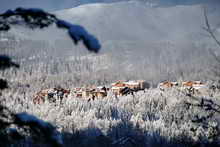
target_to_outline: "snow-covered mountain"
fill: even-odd
[[[211,47],[216,47],[214,42],[202,28],[205,26],[202,5],[181,5],[170,7],[152,7],[149,5],[145,5],[141,2],[133,1],[128,2],[108,3],[99,3],[83,5],[69,9],[66,9],[54,12],[58,17],[83,26],[91,33],[97,37],[101,42],[102,48],[101,52],[114,54],[113,57],[121,59],[124,61],[135,62],[143,58],[151,59],[155,59],[155,57],[159,57],[162,51],[166,52],[163,56],[167,53],[172,52],[169,55],[179,59],[185,49],[187,54],[188,50],[199,49],[207,49]],[[60,56],[66,58],[66,56],[72,56],[77,52],[74,49],[85,51],[81,45],[75,47],[64,31],[52,28],[41,31],[31,31],[26,29],[16,28],[11,30],[11,34],[21,34],[18,36],[26,39],[31,37],[32,40],[43,40],[42,49],[38,49],[37,53],[43,52],[47,46],[44,42],[48,42],[50,48],[46,52],[54,58]],[[220,33],[218,28],[220,23],[219,19],[220,13],[215,9],[209,8],[208,15],[211,24],[217,36],[220,36]],[[34,49],[36,50],[38,42],[36,43]],[[31,50],[31,44],[28,45],[29,49]]]
[[[110,45],[114,46],[116,44],[120,42],[122,44],[138,42],[136,47],[150,43],[170,42],[176,44],[186,42],[198,41],[202,38],[204,38],[203,34],[207,33],[201,28],[205,25],[204,21],[203,10],[201,5],[186,6],[162,7],[153,8],[138,2],[119,2],[121,3],[104,4],[100,3],[94,4],[83,5],[75,8],[62,10],[56,12],[57,16],[72,22],[82,25],[95,35],[100,39],[102,43],[104,48]],[[216,19],[219,14],[212,12],[210,15],[210,22],[214,26],[219,23]]]
[[[97,37],[101,41],[102,48],[99,54],[90,56],[84,47],[80,44],[75,47],[65,31],[56,29],[52,27],[49,29],[32,31],[21,27],[15,27],[10,32],[10,36],[16,36],[11,51],[5,50],[5,54],[9,54],[17,59],[22,63],[22,67],[37,64],[43,63],[41,65],[56,67],[65,68],[66,64],[70,67],[77,65],[78,70],[78,63],[83,74],[85,69],[90,71],[86,72],[90,74],[95,71],[113,73],[114,77],[138,79],[147,79],[160,82],[159,81],[167,79],[173,80],[180,77],[187,79],[199,79],[202,77],[206,77],[208,72],[213,64],[213,56],[210,56],[209,49],[216,49],[217,53],[219,52],[218,46],[204,29],[205,23],[203,13],[202,5],[181,5],[166,7],[154,7],[135,1],[128,2],[106,3],[99,3],[83,5],[69,9],[66,9],[54,12],[59,18],[84,26],[89,32]],[[219,10],[212,7],[208,7],[208,17],[213,30],[216,36],[220,39],[220,15]],[[7,45],[6,41],[3,45]],[[73,71],[79,72],[74,69]]]

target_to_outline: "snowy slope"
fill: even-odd
[[[136,2],[121,2],[123,3],[103,4],[92,4],[80,6],[76,8],[70,9],[65,10],[57,12],[58,16],[73,22],[81,24],[90,30],[98,35],[103,40],[140,40],[147,41],[164,40],[164,39],[177,41],[180,39],[187,39],[190,34],[201,32],[201,28],[200,27],[203,23],[203,18],[201,8],[200,6],[179,6],[168,8],[153,8],[141,4]]]
[[[70,21],[84,26],[91,32],[97,36],[102,42],[102,44],[113,44],[116,42],[131,42],[138,41],[139,45],[144,45],[148,42],[164,42],[169,41],[176,44],[178,43],[183,44],[183,42],[199,41],[197,40],[205,37],[201,34],[207,33],[201,28],[204,26],[204,20],[203,13],[201,5],[183,6],[165,7],[161,7],[153,8],[147,5],[143,5],[143,3],[135,2],[119,2],[121,3],[103,4],[93,4],[83,5],[75,8],[62,10],[56,12],[57,16]],[[212,11],[210,18],[214,17],[209,21],[211,22],[220,15]],[[214,23],[218,23],[213,21]]]
[[[131,1],[130,2],[104,3],[100,3],[83,5],[69,9],[66,9],[54,12],[58,17],[83,26],[91,33],[95,35],[101,42],[102,46],[102,52],[113,52],[118,51],[116,56],[128,59],[132,56],[132,60],[139,59],[140,56],[147,56],[150,51],[152,50],[172,48],[174,50],[179,50],[187,48],[194,48],[195,45],[198,48],[207,43],[207,48],[216,45],[203,29],[204,23],[203,11],[201,5],[181,5],[170,7],[152,7],[139,2]],[[53,56],[54,59],[57,56],[72,56],[77,52],[72,48],[82,48],[82,46],[74,46],[64,31],[52,28],[41,31],[32,31],[25,29],[15,29],[10,32],[25,38],[37,39],[47,41],[51,40],[55,42],[49,43],[53,48],[47,50],[47,54]],[[220,23],[219,19],[220,14],[214,9],[210,9],[209,14],[210,22],[215,29],[217,25],[220,29]],[[216,35],[220,36],[219,29],[216,29]]]

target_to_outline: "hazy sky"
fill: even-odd
[[[81,4],[97,2],[102,2],[121,1],[123,0],[0,0],[1,1],[0,6],[0,12],[3,12],[9,9],[12,9],[18,7],[24,7],[35,8],[33,7],[42,8],[50,11],[57,10],[67,8],[71,8]]]
[[[45,9],[50,11],[67,8],[71,8],[78,5],[93,2],[103,2],[120,1],[124,1],[122,0],[0,0],[1,1],[0,6],[0,12],[3,12],[9,9],[13,9],[20,6],[25,7],[32,7],[30,8],[36,7]],[[205,2],[213,3],[218,1],[220,5],[220,0],[148,0],[151,1],[158,1],[162,4],[175,4],[173,5],[180,4],[196,4],[200,3]],[[149,1],[147,0],[136,0],[139,1]],[[123,0],[125,1],[127,0]]]

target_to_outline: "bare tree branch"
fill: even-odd
[[[218,63],[220,63],[220,59],[218,55],[216,55],[212,49],[209,49],[209,52],[214,58]]]
[[[220,48],[220,42],[216,37],[214,34],[214,32],[212,30],[211,26],[210,26],[207,14],[207,11],[205,7],[204,8],[204,14],[206,27],[203,27],[203,29],[207,31],[215,41],[218,45]]]

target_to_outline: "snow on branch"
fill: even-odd
[[[6,55],[0,55],[0,69],[2,70],[10,67],[14,67],[19,68],[19,65],[12,61],[11,58]]]
[[[64,28],[68,29],[69,36],[73,39],[75,44],[76,44],[81,40],[83,40],[84,45],[88,48],[89,51],[93,51],[97,53],[99,50],[101,46],[100,45],[97,39],[86,31],[83,27],[79,25],[75,25],[63,20],[58,20],[56,23],[58,28]]]
[[[55,127],[49,123],[39,119],[36,117],[27,113],[23,112],[21,113],[15,114],[15,124],[19,125],[20,126],[26,126],[30,127],[30,129],[34,131],[37,135],[43,135],[48,143],[53,144],[51,145],[56,146],[58,147],[63,145],[63,142],[60,134],[57,132]]]
[[[28,27],[29,28],[33,29],[37,28],[42,29],[49,26],[53,24],[56,24],[58,28],[63,28],[68,30],[69,37],[70,36],[73,40],[76,45],[81,40],[83,43],[89,51],[97,53],[100,50],[101,46],[99,42],[94,36],[90,34],[81,26],[72,24],[66,21],[58,19],[55,15],[46,12],[41,9],[35,8],[27,8],[29,9],[23,8],[18,8],[14,10],[9,10],[2,14],[0,14],[0,31],[6,31],[10,30],[12,24],[13,25],[24,25]]]
[[[17,141],[25,137],[25,135],[22,134],[29,131],[33,133],[30,135],[33,136],[37,136],[39,140],[41,142],[42,140],[39,139],[43,139],[45,143],[54,147],[62,147],[63,146],[63,141],[60,134],[53,125],[25,112],[15,114],[12,112],[8,108],[0,104],[0,133],[4,132],[4,130],[8,130],[9,134],[4,134],[7,135],[8,138],[10,138],[10,135],[15,135],[13,139],[14,141]],[[24,133],[18,132],[16,128],[23,128]],[[16,128],[11,128],[11,127],[16,127]]]

